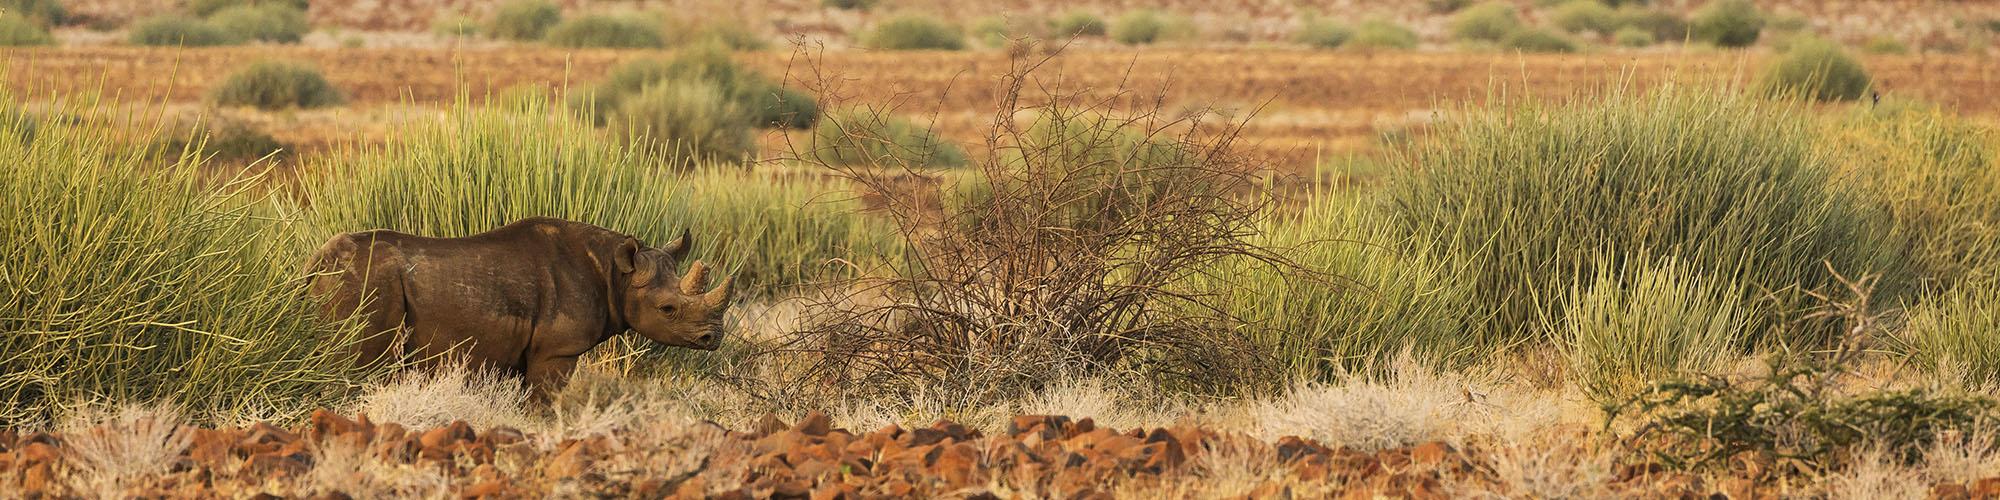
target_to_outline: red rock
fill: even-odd
[[[1758,481],[1746,478],[1731,478],[1722,480],[1719,486],[1719,490],[1730,499],[1748,499],[1765,498],[1766,496],[1758,494]]]
[[[593,460],[587,451],[587,440],[574,440],[564,444],[554,457],[544,462],[543,470],[544,474],[553,478],[576,477],[587,471]]]
[[[1969,489],[1972,497],[1985,499],[1988,498],[2000,498],[2000,476],[1980,479],[1972,483]]]
[[[1010,436],[1019,436],[1025,433],[1040,433],[1051,432],[1056,435],[1045,436],[1045,439],[1051,439],[1060,435],[1062,429],[1070,425],[1070,420],[1064,416],[1038,415],[1021,415],[1012,418],[1006,432]]]
[[[1934,486],[1930,491],[1929,498],[1933,500],[1969,500],[1971,497],[1969,491],[1964,485],[1952,483],[1942,483]]]
[[[858,489],[853,485],[847,484],[825,483],[814,489],[811,495],[811,500],[844,500],[856,498],[858,495]]]
[[[519,430],[504,426],[491,428],[484,436],[486,442],[489,442],[497,447],[522,442],[526,440],[525,434]]]
[[[1438,441],[1433,441],[1420,444],[1410,450],[1410,458],[1414,463],[1426,465],[1436,465],[1442,463],[1453,450],[1449,444]]]
[[[942,431],[935,429],[917,429],[908,433],[897,441],[907,446],[914,447],[935,444],[950,438],[948,434]]]
[[[239,470],[239,474],[266,477],[295,477],[305,472],[308,468],[307,462],[297,459],[295,455],[273,452],[268,452],[251,456],[243,464]]]
[[[812,411],[796,424],[792,429],[807,436],[824,436],[832,431],[831,423],[831,418],[823,412],[817,411]]]
[[[24,495],[30,497],[39,495],[54,496],[51,489],[55,484],[53,476],[53,464],[42,463],[29,466],[21,473],[20,482]]]
[[[247,436],[243,438],[242,443],[277,444],[289,443],[298,439],[296,435],[290,432],[263,422],[258,422],[247,429]]]
[[[754,432],[756,436],[762,436],[785,431],[791,428],[772,414],[766,414],[757,421],[754,428]]]
[[[460,497],[466,499],[489,498],[502,496],[506,491],[506,485],[500,481],[487,481],[466,488],[460,492]]]
[[[771,498],[808,498],[811,494],[812,490],[810,482],[802,480],[794,480],[779,483],[775,485],[772,491]]]

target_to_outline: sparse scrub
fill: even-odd
[[[314,108],[338,105],[344,101],[339,91],[328,82],[316,68],[300,63],[277,61],[258,61],[232,74],[212,91],[211,98],[217,104],[228,106],[249,106],[267,110],[294,108]]]
[[[188,46],[192,47],[230,45],[240,44],[244,41],[237,36],[200,19],[171,14],[144,19],[135,23],[128,34],[128,41],[136,45],[159,46]]]
[[[763,35],[747,27],[743,22],[723,19],[699,19],[675,18],[668,21],[669,28],[666,33],[666,42],[668,46],[683,47],[720,46],[735,51],[754,51],[767,49],[769,44]]]
[[[1437,258],[1463,263],[1480,272],[1466,278],[1476,290],[1472,317],[1487,318],[1491,335],[1546,340],[1543,324],[1561,320],[1574,283],[1593,283],[1607,264],[1641,258],[1672,259],[1701,274],[1687,278],[1717,286],[1733,281],[1739,288],[1731,293],[1746,321],[1738,348],[1779,343],[1794,346],[1823,345],[1842,329],[1833,318],[1809,319],[1803,313],[1819,302],[1807,293],[1837,286],[1837,274],[1882,276],[1881,303],[1897,301],[1909,288],[1912,268],[1894,256],[1900,243],[1865,197],[1835,180],[1836,168],[1815,145],[1815,127],[1787,105],[1669,86],[1642,97],[1617,91],[1585,101],[1507,106],[1472,113],[1434,133],[1408,163],[1414,173],[1392,188],[1394,219],[1421,241],[1435,241]]]
[[[1530,28],[1524,28],[1509,34],[1499,42],[1502,47],[1509,49],[1527,52],[1562,53],[1577,52],[1578,44],[1573,40],[1561,34],[1549,30]]]
[[[1617,11],[1597,0],[1574,0],[1563,4],[1554,11],[1551,17],[1554,25],[1570,33],[1583,33],[1587,32],[1610,33],[1618,29],[1621,25]]]
[[[1895,38],[1888,36],[1880,36],[1878,35],[1867,40],[1863,46],[1863,50],[1871,54],[1881,54],[1896,55],[1907,54],[1909,50],[1908,46]]]
[[[1333,49],[1341,46],[1354,36],[1354,30],[1346,25],[1334,20],[1316,17],[1310,17],[1304,20],[1292,37],[1295,42],[1322,49]]]
[[[672,80],[649,86],[622,101],[609,124],[611,129],[634,146],[668,158],[698,163],[736,163],[748,159],[756,150],[751,124],[742,108],[715,82],[697,80]]]
[[[1662,9],[1631,5],[1618,9],[1618,25],[1622,27],[1621,30],[1634,29],[1650,34],[1656,41],[1673,43],[1686,41],[1690,37],[1688,22],[1674,12]]]
[[[1450,31],[1456,39],[1466,41],[1497,41],[1522,28],[1515,7],[1509,3],[1498,1],[1488,1],[1459,12],[1451,18]]]
[[[690,258],[725,264],[737,282],[746,284],[752,296],[781,296],[798,291],[790,288],[857,278],[856,270],[879,268],[900,254],[902,242],[889,222],[863,214],[858,195],[839,180],[821,176],[746,172],[740,168],[698,168],[680,180],[688,197],[684,218],[701,243]]]
[[[223,10],[244,5],[270,5],[286,7],[305,12],[309,7],[309,0],[192,0],[187,3],[187,10],[195,16],[206,17],[211,16]]]
[[[552,46],[575,48],[660,48],[665,46],[665,37],[658,20],[639,14],[614,15],[598,14],[564,19],[548,29],[542,41]]]
[[[1722,47],[1745,47],[1753,44],[1758,40],[1766,22],[1764,15],[1750,0],[1713,0],[1695,12],[1690,28],[1691,36],[1696,40]]]
[[[215,179],[198,173],[199,164],[187,157],[163,166],[126,150],[103,124],[52,123],[39,126],[33,142],[0,141],[0,154],[11,167],[0,173],[0,188],[9,193],[7,217],[0,219],[0,252],[8,256],[0,271],[16,294],[0,305],[0,351],[7,359],[11,375],[0,380],[0,419],[20,426],[60,421],[79,405],[172,402],[201,423],[259,414],[283,421],[337,401],[350,385],[366,377],[343,353],[359,331],[322,322],[314,305],[300,299],[301,286],[283,223],[273,223],[252,177]],[[22,123],[9,121],[0,128],[18,130]]]
[[[1072,37],[1098,37],[1105,36],[1108,30],[1108,25],[1098,16],[1089,12],[1079,10],[1069,12],[1051,21],[1051,31],[1054,36],[1065,38]]]
[[[1370,19],[1357,25],[1354,36],[1349,42],[1348,46],[1363,49],[1409,50],[1416,48],[1419,40],[1417,34],[1408,28],[1390,21],[1379,19]]]
[[[11,13],[0,14],[0,46],[35,46],[50,45],[54,43],[54,39],[47,30],[30,19]]]
[[[520,41],[541,40],[549,29],[562,21],[561,9],[553,3],[546,0],[509,0],[497,9],[490,23],[488,31],[491,35],[499,38]]]
[[[937,136],[929,130],[906,119],[883,113],[857,109],[821,121],[815,129],[809,148],[811,157],[820,162],[842,165],[870,165],[897,168],[927,169],[964,166],[968,158],[961,148]]]
[[[826,7],[845,10],[869,10],[876,4],[878,0],[822,0],[822,5]]]
[[[1778,96],[1793,96],[1823,101],[1850,101],[1862,97],[1872,85],[1870,76],[1860,63],[1833,43],[1814,39],[1796,42],[1778,59],[1765,68],[1759,79],[1759,86],[1764,92]]]
[[[621,103],[649,87],[672,81],[704,81],[722,88],[747,121],[757,126],[802,129],[810,127],[818,120],[819,108],[814,97],[802,91],[778,85],[751,71],[738,66],[725,51],[713,46],[703,46],[684,51],[669,60],[641,59],[620,66],[587,93],[574,98],[574,102],[591,116],[596,124],[604,124],[616,119]]]
[[[870,48],[882,50],[960,50],[964,48],[964,36],[957,28],[926,17],[911,15],[907,15],[886,20],[863,36],[863,45]]]
[[[1429,8],[1431,12],[1440,14],[1456,12],[1472,4],[1472,0],[1426,0],[1426,4]]]
[[[246,39],[274,43],[297,43],[310,29],[304,11],[281,3],[259,3],[235,6],[220,10],[208,18],[208,22],[218,29]]]

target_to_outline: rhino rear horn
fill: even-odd
[[[691,266],[688,272],[683,278],[681,284],[681,290],[684,295],[700,295],[706,287],[707,279],[709,268],[703,261],[695,261]]]
[[[685,260],[691,249],[691,236],[690,231],[684,227],[681,235],[659,248],[673,258],[675,262],[681,262]]]

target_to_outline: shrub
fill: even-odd
[[[1620,46],[1634,48],[1639,48],[1654,45],[1657,41],[1652,33],[1648,31],[1634,27],[1626,27],[1618,30],[1613,36],[1613,42]]]
[[[554,46],[576,48],[659,48],[665,46],[665,38],[656,20],[638,15],[587,15],[564,20],[549,29],[544,38],[544,42]]]
[[[906,15],[885,21],[863,36],[863,44],[870,48],[885,50],[959,50],[965,47],[963,36],[956,28],[922,16]]]
[[[187,128],[186,132],[160,137],[153,142],[153,156],[169,162],[187,156],[210,162],[224,162],[235,165],[241,165],[264,159],[273,162],[282,162],[289,158],[291,152],[289,147],[269,135],[242,121],[217,117],[212,117],[198,122]]]
[[[1318,48],[1329,49],[1338,48],[1354,36],[1354,30],[1343,24],[1330,19],[1308,18],[1294,34],[1293,38],[1295,42]]]
[[[741,69],[719,47],[707,46],[687,50],[667,61],[652,59],[637,60],[615,68],[605,81],[594,87],[591,92],[577,98],[578,103],[587,109],[598,124],[603,124],[616,113],[623,100],[649,86],[671,80],[698,80],[710,82],[723,89],[746,115],[746,121],[758,126],[802,129],[809,127],[818,119],[819,109],[814,97],[798,90],[780,86],[751,71]]]
[[[1866,93],[1872,84],[1868,74],[1861,64],[1833,43],[1819,40],[1796,41],[1778,60],[1767,65],[1759,79],[1759,86],[1768,94],[1797,96],[1824,101],[1844,101],[1857,99]]]
[[[1938,293],[1967,283],[2000,281],[2000,192],[1989,187],[2000,184],[2000,143],[1989,129],[1960,120],[1935,107],[1918,107],[1885,99],[1882,103],[1859,110],[1821,143],[1845,163],[1843,170],[1873,193],[1896,221],[1895,229],[1907,237],[1908,246],[1900,252],[1921,270],[1925,288]]]
[[[0,14],[0,46],[37,46],[54,44],[54,40],[47,29],[27,18],[14,14]]]
[[[500,38],[521,41],[542,39],[548,30],[561,21],[561,9],[553,3],[546,0],[511,0],[499,6],[495,13],[488,30],[491,35]]]
[[[1686,41],[1690,35],[1687,22],[1675,13],[1667,10],[1632,6],[1628,6],[1618,10],[1618,25],[1628,29],[1636,29],[1648,33],[1658,41],[1671,42]]]
[[[1876,36],[1870,38],[1863,46],[1863,50],[1872,54],[1888,54],[1895,55],[1906,54],[1909,50],[1907,46],[1895,38],[1887,36]]]
[[[176,15],[163,15],[140,20],[134,24],[127,38],[132,44],[155,46],[208,46],[231,45],[242,43],[242,39],[207,22],[194,18]]]
[[[1521,24],[1517,17],[1515,7],[1508,3],[1500,1],[1489,1],[1458,12],[1452,17],[1450,29],[1456,39],[1479,41],[1498,41],[1521,28]]]
[[[226,9],[246,5],[269,5],[289,7],[303,12],[309,8],[309,0],[192,0],[187,3],[187,10],[196,16],[207,17]]]
[[[1097,37],[1106,35],[1108,26],[1102,19],[1091,13],[1080,11],[1072,11],[1053,20],[1051,26],[1052,35],[1059,37]]]
[[[1348,46],[1366,49],[1390,49],[1407,50],[1416,48],[1419,40],[1416,33],[1405,27],[1386,20],[1371,19],[1357,25],[1352,39],[1348,42]]]
[[[65,24],[68,20],[68,13],[59,0],[0,0],[0,13],[15,15],[28,20],[42,27]]]
[[[688,164],[741,162],[755,152],[755,144],[745,112],[716,83],[698,79],[672,80],[649,86],[624,100],[610,123],[612,130],[637,148],[655,153],[676,161],[686,159]]]
[[[1528,52],[1558,52],[1563,53],[1574,52],[1578,50],[1577,43],[1564,35],[1544,29],[1524,28],[1508,35],[1501,41],[1501,46],[1510,49]]]
[[[274,61],[259,61],[231,74],[210,95],[216,104],[232,106],[249,106],[267,110],[276,110],[288,108],[315,108],[337,105],[343,102],[340,92],[329,83],[315,67],[297,63]]]
[[[1185,20],[1156,10],[1141,9],[1129,12],[1119,18],[1113,27],[1110,34],[1112,38],[1120,43],[1131,45],[1151,44],[1162,40],[1186,36],[1192,29]]]
[[[1303,267],[1338,279],[1314,281],[1250,259],[1237,259],[1214,271],[1216,291],[1226,311],[1260,328],[1251,330],[1253,340],[1266,355],[1282,363],[1283,374],[1320,381],[1336,381],[1341,375],[1388,367],[1405,353],[1434,366],[1466,366],[1503,347],[1488,338],[1469,334],[1471,289],[1454,277],[1460,270],[1421,251],[1411,250],[1415,244],[1383,222],[1372,197],[1349,197],[1335,192],[1315,195],[1300,212],[1274,217],[1261,225],[1257,242]]]
[[[1700,274],[1689,279],[1711,284],[1732,283],[1746,324],[1742,347],[1781,342],[1791,346],[1823,345],[1842,328],[1837,319],[1804,314],[1817,301],[1807,292],[1830,293],[1840,286],[1838,275],[1882,277],[1877,302],[1892,303],[1908,291],[1911,270],[1895,256],[1899,242],[1883,231],[1885,221],[1865,198],[1835,180],[1837,172],[1814,143],[1816,128],[1795,111],[1754,98],[1668,87],[1641,98],[1615,91],[1599,99],[1478,111],[1436,130],[1407,163],[1412,173],[1392,186],[1393,217],[1419,241],[1435,241],[1434,255],[1478,271],[1467,278],[1477,290],[1475,306],[1496,335],[1545,340],[1543,326],[1562,320],[1575,283],[1594,283],[1600,270],[1637,259],[1670,259]]]
[[[822,5],[826,7],[847,10],[867,10],[873,7],[877,2],[877,0],[822,0]]]
[[[1570,33],[1596,32],[1601,33],[1612,33],[1621,26],[1617,11],[1597,0],[1572,0],[1556,9],[1552,16],[1554,25]]]
[[[752,296],[784,296],[785,287],[859,277],[856,270],[877,268],[887,262],[876,262],[900,254],[901,243],[895,228],[880,218],[864,214],[857,195],[840,180],[820,176],[748,171],[738,168],[698,168],[681,178],[687,197],[683,219],[699,241],[692,256],[722,265]]]
[[[1695,12],[1690,31],[1692,38],[1714,45],[1724,47],[1744,47],[1756,43],[1766,22],[1763,15],[1750,0],[1714,0]]]
[[[962,149],[909,120],[885,114],[861,110],[850,110],[823,120],[814,128],[809,157],[815,161],[837,165],[863,165],[896,168],[926,169],[964,166],[968,159]]]
[[[1734,337],[1745,328],[1735,285],[1727,283],[1706,283],[1699,274],[1670,261],[1654,264],[1635,260],[1625,265],[1644,266],[1632,271],[1597,269],[1595,281],[1575,284],[1559,330],[1568,362],[1570,378],[1577,381],[1594,400],[1610,404],[1630,398],[1652,383],[1676,377],[1715,372],[1734,357]]]
[[[257,178],[217,178],[190,157],[162,165],[123,149],[121,133],[100,124],[58,123],[38,127],[34,142],[0,141],[0,155],[10,167],[0,174],[0,188],[9,193],[0,223],[0,252],[7,256],[2,272],[12,293],[0,306],[0,356],[8,360],[8,376],[0,378],[0,420],[31,428],[60,421],[80,406],[169,402],[191,412],[199,422],[225,422],[259,414],[282,422],[300,418],[312,409],[332,405],[373,373],[359,370],[345,353],[360,331],[319,320],[316,305],[301,299],[303,283],[295,273],[302,255],[286,244],[288,225],[268,213]],[[0,129],[20,130],[25,124],[7,121]]]
[[[748,28],[743,23],[718,19],[699,21],[684,19],[673,19],[669,21],[666,41],[668,46],[697,46],[712,45],[738,51],[751,51],[762,50],[768,47],[768,42],[763,35]]]
[[[1426,3],[1432,13],[1449,13],[1458,11],[1472,4],[1472,0],[1426,0]]]
[[[1904,349],[1918,365],[1931,371],[1951,375],[1971,388],[2000,384],[2000,345],[1992,341],[1993,332],[2000,332],[2000,287],[1990,280],[1968,283],[1924,299],[1909,311],[1908,323],[1898,337],[1905,345]]]
[[[431,31],[437,35],[447,37],[473,37],[480,34],[481,28],[477,22],[471,18],[461,15],[443,15],[434,19],[431,26]]]
[[[217,28],[236,36],[258,41],[278,43],[297,43],[310,29],[304,11],[281,3],[262,3],[253,5],[241,5],[224,9],[210,16],[207,21]]]

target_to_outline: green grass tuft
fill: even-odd
[[[233,35],[251,40],[275,43],[298,43],[311,28],[303,10],[280,3],[261,3],[252,5],[242,5],[226,8],[210,16],[207,21],[217,28]]]
[[[549,29],[543,38],[544,42],[552,46],[575,48],[661,48],[666,46],[666,39],[658,20],[647,16],[634,14],[622,15],[600,15],[577,17],[563,20]]]
[[[549,29],[561,21],[562,17],[560,6],[546,0],[510,0],[499,7],[490,21],[488,33],[497,38],[520,41],[541,40]]]
[[[1509,3],[1498,1],[1489,1],[1460,11],[1451,18],[1450,30],[1455,39],[1466,41],[1499,41],[1509,34],[1519,30],[1522,26],[1515,7]]]
[[[1822,101],[1851,101],[1866,95],[1873,82],[1860,62],[1844,52],[1838,45],[1823,40],[1809,39],[1795,42],[1779,59],[1769,64],[1760,76],[1758,85],[1766,93],[1778,96],[1795,96]]]
[[[299,63],[276,61],[258,61],[232,74],[212,91],[211,98],[217,104],[228,106],[248,106],[268,110],[292,108],[318,108],[341,104],[344,100],[339,91],[328,82],[315,67]]]
[[[1696,40],[1722,47],[1745,47],[1756,43],[1766,23],[1764,15],[1750,0],[1714,0],[1695,12],[1691,25],[1691,36]]]
[[[170,14],[143,19],[135,23],[128,34],[128,41],[136,45],[159,46],[188,46],[192,47],[232,45],[243,43],[242,38],[200,19],[178,15]]]
[[[887,20],[876,26],[863,37],[863,45],[870,48],[884,50],[961,50],[965,47],[964,36],[956,27],[922,16],[906,15]]]

